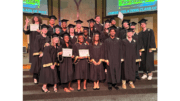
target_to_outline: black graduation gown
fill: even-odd
[[[104,45],[103,43],[99,43],[96,45],[92,45],[91,43],[90,48],[90,59],[95,61],[97,62],[102,61],[100,65],[94,65],[92,62],[90,65],[90,77],[89,79],[93,81],[102,80],[106,79],[105,78],[105,73],[103,65],[104,59]]]
[[[67,83],[73,80],[74,74],[73,76],[74,72],[73,69],[73,65],[72,58],[70,57],[62,57],[62,55],[59,57],[61,57],[59,69],[60,73],[61,81],[61,83]],[[68,48],[72,49],[72,45],[69,44],[69,47],[66,46],[66,44],[62,44],[62,48]],[[61,48],[59,52],[63,50]]]
[[[78,60],[80,59],[76,60],[76,59],[79,55],[79,51],[77,50],[82,49],[89,49],[89,47],[86,43],[82,43],[82,45],[78,44],[80,43],[75,43],[73,47],[73,55],[74,53],[76,63],[75,64],[75,79],[79,80],[82,79],[88,79],[89,77],[89,66],[88,59],[84,58],[86,59],[82,59]]]
[[[92,38],[88,36],[86,39],[84,36],[84,42],[86,42],[86,40],[89,44],[92,43]]]
[[[77,36],[75,34],[72,39],[70,36],[70,40],[69,40],[72,45],[75,45],[73,44],[77,43]]]
[[[90,30],[90,37],[93,38],[93,35],[95,31],[95,28],[93,26],[93,30],[88,29]]]
[[[124,28],[120,30],[119,33],[119,37],[121,40],[126,39],[127,29]]]
[[[50,69],[52,68],[49,66],[56,64],[56,59],[57,55],[56,48],[53,46],[46,46],[44,49],[43,53],[42,62],[40,74],[40,77],[39,82],[45,84],[57,84],[59,81],[57,72],[57,68],[55,66],[54,69]]]
[[[144,31],[139,32],[138,36],[140,47],[140,51],[142,51],[142,49],[146,50],[142,52],[142,57],[141,55],[142,60],[140,66],[140,70],[145,71],[143,72],[149,71],[150,71],[150,72],[155,70],[154,63],[154,52],[156,49],[155,39],[154,32],[152,29],[147,28],[146,31],[142,32]],[[153,50],[152,51],[150,54],[149,50]]]
[[[40,33],[36,31],[30,31],[30,26],[31,25],[27,26],[27,31],[26,29],[25,31],[23,27],[23,31],[26,35],[29,35],[30,48],[29,53],[29,63],[32,63],[33,54],[34,46],[34,42],[37,35],[40,35]],[[39,26],[40,26],[40,25],[39,24]],[[39,29],[40,29],[40,28],[39,27]]]
[[[104,43],[104,42],[108,37],[109,39],[109,33],[107,33],[103,31],[101,31],[100,38],[100,42]]]
[[[65,31],[61,30],[63,29],[61,28],[60,36],[63,37],[63,35],[66,31],[67,33],[67,27]]]
[[[99,32],[103,31],[103,26],[100,24],[95,23],[94,26],[95,30]]]
[[[139,52],[137,48],[137,44],[136,40],[132,39],[132,40],[130,43],[127,39],[123,39],[122,44],[123,42],[123,52],[124,62],[124,66],[122,68],[122,79],[125,80],[135,81],[135,73],[137,69],[136,63],[137,62],[135,61],[140,59],[139,54]]]
[[[47,35],[50,39],[51,37],[52,36],[54,32],[54,28],[49,25],[48,24],[48,28],[49,26]]]
[[[35,40],[34,43],[33,58],[30,71],[31,73],[35,73],[39,74],[41,67],[42,57],[39,57],[39,55],[43,52],[45,44],[46,43],[50,43],[50,40],[48,36],[46,37],[41,36],[43,35],[37,35]]]
[[[108,60],[109,62],[109,66],[107,66],[107,82],[110,83],[115,84],[120,82],[121,74],[121,59],[123,59],[122,52],[122,43],[121,39],[116,37],[113,39],[110,37],[104,41],[105,49],[105,60]]]

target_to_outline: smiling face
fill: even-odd
[[[67,23],[66,22],[62,22],[62,28],[66,28],[67,27]]]
[[[115,30],[116,29],[111,29],[110,32],[110,36],[114,37],[116,33]]]
[[[50,19],[49,21],[50,25],[54,25],[55,23],[55,19]]]
[[[74,33],[74,28],[71,27],[70,29],[70,33]]]
[[[56,43],[59,43],[59,38],[58,37],[54,37],[52,42],[54,47],[55,45],[56,47]]]
[[[86,30],[84,30],[84,35],[87,36],[88,35],[88,31]]]
[[[65,35],[67,36],[64,36],[64,40],[66,44],[67,43],[69,42],[69,36]]]
[[[127,22],[124,22],[123,25],[124,28],[128,28],[129,26]]]
[[[142,23],[140,24],[142,28],[145,28],[146,27],[146,23]]]
[[[90,22],[90,27],[92,28],[94,26],[94,22]]]
[[[56,34],[59,34],[60,33],[60,29],[58,28],[56,28],[55,31]]]
[[[76,26],[79,30],[81,28],[81,24],[79,23],[77,23]]]
[[[97,41],[99,41],[99,34],[95,34],[94,36],[94,40]]]
[[[82,43],[84,42],[84,38],[83,35],[79,35],[81,36],[78,36],[78,40],[81,44]]]
[[[101,20],[99,16],[97,17],[96,17],[95,21],[99,23],[100,23],[100,19]]]
[[[41,30],[43,34],[47,34],[48,31],[47,28],[44,28]]]
[[[105,23],[105,27],[107,30],[110,26],[110,23]]]
[[[133,34],[133,32],[127,32],[127,36],[128,38],[132,38]]]
[[[115,19],[114,21],[113,19],[111,22],[112,25],[115,25],[116,23]]]
[[[34,16],[34,22],[38,22],[38,17],[36,16]]]

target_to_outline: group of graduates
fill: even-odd
[[[65,92],[70,92],[74,90],[71,86],[71,81],[77,80],[78,85],[77,90],[80,92],[81,88],[80,84],[83,79],[83,90],[86,91],[87,80],[94,82],[94,90],[100,90],[99,83],[101,81],[106,81],[108,84],[108,89],[111,90],[113,86],[116,90],[120,90],[117,84],[122,82],[122,88],[126,90],[126,82],[128,82],[131,88],[135,88],[134,83],[136,79],[141,79],[138,75],[138,71],[140,70],[144,72],[143,76],[141,78],[144,79],[152,80],[152,71],[155,71],[154,64],[154,51],[156,51],[155,39],[153,30],[146,27],[146,19],[142,19],[138,22],[142,28],[142,30],[138,35],[135,31],[136,22],[129,22],[131,21],[123,18],[122,24],[122,28],[115,26],[116,22],[114,18],[105,21],[104,25],[100,24],[100,16],[95,16],[95,19],[91,19],[87,20],[89,27],[83,26],[80,25],[84,22],[80,20],[73,21],[77,24],[76,25],[70,24],[67,27],[67,21],[69,20],[63,19],[61,21],[61,26],[54,24],[57,19],[54,15],[49,16],[49,25],[43,24],[39,14],[33,14],[32,23],[35,24],[39,24],[39,29],[36,31],[30,31],[29,19],[27,17],[25,21],[26,23],[23,29],[24,33],[30,35],[30,43],[29,62],[31,63],[31,67],[30,71],[33,75],[34,83],[43,83],[42,91],[48,93],[47,84],[51,84],[54,85],[54,92],[57,92],[57,87],[59,82],[63,88]],[[72,49],[72,57],[63,57],[63,48],[68,49]],[[79,52],[80,49],[89,49],[89,56],[80,57]]]

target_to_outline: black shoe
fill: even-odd
[[[100,90],[100,88],[96,88],[96,90]]]
[[[82,89],[85,91],[87,91],[87,89]]]
[[[98,89],[93,87],[93,90],[97,90]]]
[[[112,89],[113,88],[109,86],[108,88],[111,92]]]
[[[119,90],[119,87],[116,85],[113,87],[117,90]]]
[[[138,76],[137,75],[136,79],[140,80],[142,79]]]
[[[81,91],[81,89],[77,89],[77,91]]]

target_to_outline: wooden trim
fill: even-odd
[[[62,0],[58,0],[58,18],[60,22],[60,1]],[[59,23],[58,22],[58,24],[59,24]]]
[[[53,0],[51,0],[51,15],[53,15]]]
[[[103,20],[104,16],[104,0],[102,0],[102,23],[104,22],[104,18]]]
[[[95,0],[95,15],[97,15],[97,0]]]

